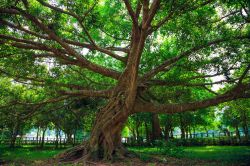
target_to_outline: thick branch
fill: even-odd
[[[129,4],[129,0],[123,0],[127,9],[128,12],[133,22],[133,24],[137,29],[138,25],[138,21],[134,12],[132,8],[130,2]]]
[[[197,110],[199,109],[217,105],[221,103],[230,101],[242,98],[249,98],[250,96],[249,90],[250,88],[250,83],[246,84],[242,84],[223,94],[210,99],[199,101],[189,103],[173,104],[168,104],[156,105],[152,103],[140,101],[137,101],[138,105],[136,106],[134,111],[137,112],[145,112],[160,113],[164,113],[171,114],[189,111],[193,110]]]
[[[150,80],[148,83],[148,85],[161,86],[188,86],[192,87],[199,86],[203,86],[212,85],[226,83],[234,83],[238,80],[240,79],[231,79],[229,80],[222,80],[214,82],[202,83],[190,83],[185,81],[177,82],[179,81],[175,82],[160,80]]]
[[[143,24],[143,29],[147,29],[150,25],[158,9],[160,5],[160,0],[154,0],[150,8],[149,14],[147,19],[144,25]]]
[[[108,98],[108,97],[112,96],[113,90],[111,89],[109,90],[85,90],[69,91],[60,91],[61,94],[71,96],[80,96],[95,97],[104,97]]]
[[[129,50],[127,49],[123,49],[121,48],[116,50],[116,49],[103,48],[96,45],[80,42],[62,38],[62,40],[68,44],[76,46],[79,46],[83,48],[86,48],[93,51],[94,50],[96,50],[100,52],[108,55],[114,58],[123,62],[126,62],[126,58],[118,55],[110,51],[122,51],[124,52]],[[52,39],[48,36],[40,34],[36,32],[31,31],[20,26],[15,25],[9,22],[4,20],[0,20],[0,24],[1,23],[10,27],[14,29],[16,29],[22,31],[39,38],[47,40],[51,40]]]

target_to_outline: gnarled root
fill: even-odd
[[[98,151],[94,150],[90,148],[89,142],[84,142],[84,143],[80,145],[70,149],[60,154],[55,157],[55,162],[58,163],[65,163],[63,164],[72,163],[87,163],[95,161],[104,160],[112,160],[110,161],[118,160],[122,160],[126,158],[127,157],[132,157],[132,155],[128,152],[126,148],[122,146],[122,145],[115,148],[112,153],[107,155],[103,154],[103,149],[98,149]],[[105,158],[105,156],[108,156],[108,158]]]
[[[56,162],[61,163],[74,163],[78,162],[82,160],[87,160],[88,158],[89,147],[88,142],[85,142],[82,144],[67,150],[65,152],[61,153],[55,157]]]

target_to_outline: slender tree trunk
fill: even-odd
[[[19,122],[17,121],[14,125],[13,130],[11,135],[10,146],[12,148],[16,147],[15,146],[16,140],[19,130]]]
[[[196,138],[196,130],[194,126],[193,129],[193,135],[194,133],[193,137]]]
[[[132,130],[131,128],[132,136],[132,140],[131,140],[133,145],[135,142],[136,144],[136,132],[134,128]]]
[[[144,121],[145,127],[146,139],[147,143],[150,143],[150,134],[149,129],[146,121],[145,123]]]
[[[169,128],[166,124],[165,127],[164,132],[165,140],[169,140]]]
[[[40,148],[43,148],[44,146],[45,137],[45,133],[47,129],[47,127],[45,127],[42,131],[42,138]]]
[[[36,144],[38,147],[39,143],[39,137],[40,129],[39,125],[37,129],[36,140]]]
[[[73,148],[75,146],[76,138],[76,130],[74,130],[73,139]]]
[[[207,138],[209,134],[208,131],[207,127],[204,127],[204,128],[206,132]]]
[[[67,144],[72,144],[73,143],[72,134],[73,133],[70,132],[66,133],[67,139]]]
[[[166,125],[165,126],[165,133],[164,131],[165,140],[169,140],[170,136],[170,134],[172,127],[172,126],[168,124]]]
[[[58,140],[59,134],[59,130],[60,129],[56,128],[56,137],[55,146],[57,150],[58,148]]]
[[[189,135],[188,132],[188,127],[186,127],[185,130],[185,137],[187,140]]]
[[[192,137],[191,126],[190,128],[189,126],[189,133],[191,139]]]
[[[184,139],[185,139],[185,128],[184,124],[183,115],[181,114],[179,114],[180,122],[181,138]]]
[[[170,133],[170,137],[173,138],[174,138],[173,132],[174,134],[174,128],[171,128]]]
[[[139,129],[139,124],[140,126],[139,122],[136,122],[136,129],[135,127],[136,135],[136,139],[138,146],[141,142],[141,141]]]
[[[243,119],[242,117],[243,121],[242,126],[245,137],[245,140],[248,141],[248,136],[249,138],[248,134],[249,134],[248,128],[247,117],[247,113],[245,110],[243,113]]]
[[[244,136],[245,134],[245,139],[247,142],[249,135],[249,133],[248,126],[244,126],[243,128]]]
[[[235,130],[236,134],[236,136],[240,142],[240,139],[241,141],[239,129],[237,124],[235,127],[236,131]]]
[[[153,114],[152,117],[152,138],[153,142],[155,140],[161,139],[162,137],[162,131],[161,131],[159,119],[158,114]]]

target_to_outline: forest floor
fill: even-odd
[[[85,165],[94,166],[94,165],[101,166],[110,166],[108,165],[117,166],[161,166],[190,165],[194,165],[201,166],[205,165],[209,166],[212,165],[216,166],[220,165],[225,166],[229,166],[250,165],[250,146],[201,146],[199,147],[183,147],[182,150],[183,152],[178,155],[177,154],[171,155],[175,157],[164,154],[164,151],[158,147],[128,147],[129,150],[136,153],[138,157],[136,158],[129,158],[122,161],[117,161],[112,163],[104,162],[99,162],[95,163],[91,162]],[[51,158],[55,155],[61,152],[66,149],[55,149],[51,147],[46,147],[43,149],[39,149],[35,147],[31,147],[29,146],[12,149],[6,147],[0,146],[0,165],[36,165],[40,166],[48,165],[50,164],[45,164],[47,160]]]

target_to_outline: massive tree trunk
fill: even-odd
[[[97,114],[96,119],[93,127],[91,135],[89,140],[85,142],[81,145],[71,149],[59,155],[60,161],[73,161],[75,162],[80,160],[89,159],[100,160],[98,159],[111,160],[115,158],[113,157],[119,158],[123,158],[127,153],[121,142],[121,132],[127,119],[129,115],[128,111],[126,111],[122,105],[117,101],[112,100]]]

